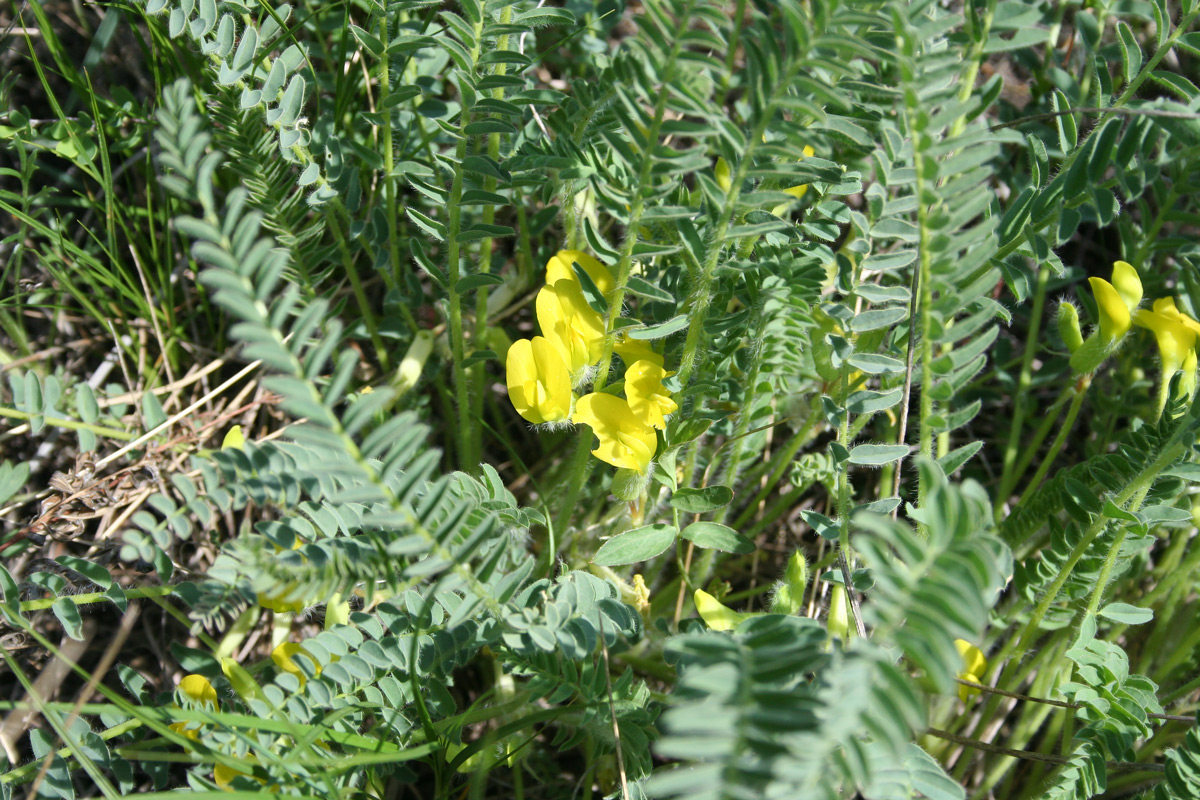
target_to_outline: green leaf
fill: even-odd
[[[737,554],[748,554],[755,550],[754,543],[732,528],[719,523],[704,521],[699,521],[688,526],[680,533],[681,537],[692,542],[702,548]]]
[[[850,449],[849,463],[866,466],[879,466],[899,460],[909,453],[910,448],[905,445],[862,444]]]
[[[890,374],[901,373],[905,371],[904,362],[894,358],[877,354],[854,354],[847,359],[847,363],[857,369],[869,374]]]
[[[4,504],[24,486],[29,477],[30,469],[27,462],[21,462],[14,465],[10,461],[0,462],[0,505]]]
[[[650,340],[664,338],[687,327],[690,319],[685,315],[678,315],[660,324],[637,328],[626,329],[628,337],[639,340]]]
[[[502,237],[506,237],[515,235],[515,231],[512,227],[481,223],[477,223],[462,231],[456,236],[456,241],[463,242],[488,238]]]
[[[801,510],[801,516],[812,529],[816,533],[823,538],[830,541],[837,541],[839,537],[839,526],[835,521],[824,515],[814,511],[808,510]]]
[[[66,597],[60,597],[51,605],[51,610],[62,625],[64,630],[69,637],[77,641],[82,641],[82,617],[76,604]]]
[[[855,316],[850,323],[851,329],[856,332],[864,332],[889,327],[904,320],[908,315],[908,309],[904,307],[890,307],[884,308],[867,310]]]
[[[492,273],[478,273],[461,278],[456,285],[456,289],[460,294],[464,294],[482,286],[493,285],[498,285],[504,283],[504,279],[499,275]]]
[[[436,221],[410,206],[405,208],[405,212],[413,222],[427,234],[440,242],[444,241],[446,235],[445,226],[441,223]]]
[[[1099,615],[1112,621],[1127,625],[1143,624],[1151,621],[1154,616],[1153,609],[1137,607],[1126,603],[1115,602],[1107,605],[1099,611]]]
[[[352,23],[349,27],[352,34],[362,47],[373,57],[377,59],[384,53],[384,46],[380,39],[358,26]]]
[[[1123,76],[1126,84],[1132,82],[1140,70],[1143,62],[1143,55],[1133,32],[1127,23],[1122,20],[1117,22],[1116,28],[1118,36],[1118,40],[1122,53]]]
[[[639,563],[656,557],[666,551],[674,542],[679,531],[673,526],[665,524],[653,524],[634,529],[615,536],[603,543],[592,559],[593,563],[602,566],[618,566]]]
[[[646,280],[638,276],[630,276],[627,286],[628,291],[651,300],[667,303],[674,303],[675,299],[672,295]]]
[[[1064,154],[1068,154],[1075,149],[1078,139],[1077,124],[1071,111],[1070,101],[1062,91],[1056,89],[1052,96],[1052,110],[1059,114],[1055,118],[1055,123],[1057,128],[1060,148]]]
[[[670,500],[671,506],[685,512],[692,513],[703,513],[715,510],[728,504],[733,498],[733,491],[725,486],[717,485],[698,489],[694,488],[683,488],[674,493]]]
[[[59,556],[55,560],[62,565],[86,578],[106,590],[112,583],[112,578],[107,569],[100,565],[83,559],[70,556]]]
[[[143,421],[146,431],[156,428],[165,422],[168,418],[161,404],[154,393],[148,391],[143,394],[142,410],[143,414]]]
[[[903,393],[901,388],[896,388],[890,391],[884,392],[869,390],[859,390],[852,393],[847,399],[846,406],[847,410],[854,414],[874,413],[888,409],[900,402]]]
[[[913,244],[919,240],[919,231],[916,225],[906,220],[895,217],[880,220],[871,230],[871,236],[876,239],[895,239]]]

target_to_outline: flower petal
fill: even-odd
[[[551,285],[547,285],[540,290],[536,299],[536,315],[543,334],[560,352],[571,376],[574,380],[591,365],[597,362],[602,355],[605,333],[604,323],[599,314],[587,304],[579,284],[573,280],[561,279]]]
[[[641,421],[633,412],[626,401],[616,396],[602,393],[592,393],[579,398],[574,416],[575,422],[589,425],[599,441],[599,446],[591,452],[601,460],[619,468],[632,469],[643,475],[647,472],[657,447],[657,439],[653,429]]]
[[[546,285],[552,285],[558,281],[565,279],[578,282],[577,276],[572,266],[572,262],[577,263],[593,282],[603,295],[607,296],[616,287],[616,282],[612,274],[604,264],[586,252],[575,250],[560,250],[547,262],[546,277]]]
[[[644,360],[640,360],[631,365],[625,372],[625,390],[630,408],[643,423],[662,430],[666,427],[665,417],[678,410],[678,405],[671,399],[669,390],[662,384],[662,380],[671,374],[662,369],[661,365]]]
[[[189,674],[182,679],[178,687],[179,691],[194,702],[217,705],[218,701],[217,693],[209,681],[204,676],[196,674]]]
[[[1126,261],[1115,261],[1112,276],[1112,284],[1124,302],[1128,310],[1132,312],[1142,300],[1143,294],[1143,287],[1136,269]]]
[[[962,639],[956,639],[954,644],[963,660],[964,672],[977,676],[982,674],[986,671],[987,663],[985,656],[978,647]],[[982,682],[975,678],[970,678],[978,682]]]
[[[749,616],[748,614],[734,611],[721,603],[713,596],[702,590],[696,590],[694,594],[694,603],[699,614],[709,628],[715,631],[725,631],[732,630]]]
[[[510,347],[506,360],[506,381],[510,400],[519,414],[529,422],[540,424],[567,419],[570,413],[571,391],[570,377],[559,350],[545,338],[539,336],[529,340],[519,340]]]
[[[1101,337],[1108,341],[1113,341],[1125,335],[1130,327],[1130,311],[1124,300],[1113,285],[1103,279],[1091,276],[1088,280],[1097,303],[1100,318],[1099,322]]]

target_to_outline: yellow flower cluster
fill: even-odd
[[[625,375],[625,399],[612,394],[594,392],[576,398],[574,391],[590,383],[603,353],[606,335],[604,319],[589,305],[571,263],[577,263],[610,303],[616,282],[604,264],[582,251],[566,250],[558,252],[547,264],[546,285],[539,291],[534,305],[542,335],[513,342],[506,357],[506,381],[511,404],[524,419],[536,425],[556,426],[573,422],[587,424],[600,441],[593,454],[606,463],[646,475],[658,447],[655,429],[665,429],[666,418],[679,408],[661,382],[672,374],[663,369],[663,358],[645,343],[621,337],[612,347],[628,365]]]
[[[1153,301],[1151,309],[1138,308],[1143,296],[1143,288],[1137,270],[1128,262],[1118,261],[1114,263],[1111,282],[1097,277],[1088,278],[1098,309],[1099,323],[1097,332],[1084,341],[1078,332],[1078,321],[1073,307],[1064,303],[1059,310],[1059,329],[1072,354],[1071,366],[1081,373],[1090,373],[1113,351],[1133,325],[1149,330],[1154,334],[1158,346],[1162,367],[1159,401],[1160,410],[1165,404],[1169,385],[1176,372],[1183,371],[1180,390],[1187,397],[1193,396],[1196,390],[1197,340],[1200,335],[1200,323],[1176,307],[1174,297],[1164,297]]]

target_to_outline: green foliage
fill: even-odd
[[[0,770],[0,791],[55,796],[230,789],[287,796],[601,796],[869,798],[1082,797],[1152,788],[1156,798],[1196,795],[1200,739],[1163,710],[1194,699],[1195,621],[1197,440],[1193,317],[1200,308],[1196,3],[1089,4],[668,0],[631,4],[403,0],[342,5],[150,0],[132,6],[59,10],[31,1],[0,56],[0,371],[0,448],[0,588],[10,709],[38,722],[5,747],[27,761]],[[553,348],[583,347],[591,364],[560,391],[634,401],[633,363],[661,360],[668,420],[601,436],[602,448],[655,448],[651,468],[614,473],[589,456],[597,437],[578,417],[529,429],[503,391],[548,392],[545,382],[513,388],[509,344],[540,333]],[[561,251],[583,251],[602,265],[572,270],[602,336],[543,319],[544,264]],[[1083,360],[1080,325],[1114,318],[1096,281],[1122,259],[1141,283],[1129,330]],[[72,642],[112,641],[121,692],[97,675],[82,706],[69,701],[92,676],[81,666],[50,700],[33,691],[41,665],[109,663],[63,654]],[[1072,323],[1045,334],[1059,295]],[[174,660],[153,671],[135,645]]]

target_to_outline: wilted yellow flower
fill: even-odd
[[[1111,283],[1095,276],[1088,279],[1098,306],[1100,334],[1104,341],[1111,342],[1121,338],[1130,329],[1131,315],[1141,301],[1143,292],[1139,276],[1134,268],[1128,262],[1118,261],[1114,263]]]
[[[635,361],[625,372],[625,391],[630,409],[644,423],[660,430],[665,429],[666,425],[665,417],[678,410],[678,405],[670,398],[670,393],[662,384],[663,379],[674,373],[664,371],[661,366],[645,360]]]
[[[602,355],[605,332],[604,323],[599,314],[587,304],[577,281],[562,279],[541,289],[536,299],[536,313],[539,324],[546,339],[559,350],[568,369],[573,384],[577,384],[586,378],[587,368],[598,361]]]
[[[982,679],[987,669],[987,662],[981,650],[973,644],[961,639],[955,639],[955,646],[963,661],[964,668],[958,675],[958,679],[979,683],[983,683]],[[981,692],[977,688],[960,685],[958,690],[959,698],[965,702],[969,696],[977,695]]]
[[[589,425],[599,440],[599,446],[591,453],[601,460],[618,468],[630,469],[642,474],[646,474],[653,459],[657,445],[654,429],[642,421],[632,410],[627,402],[619,397],[602,393],[591,393],[579,399],[574,417],[575,422]]]
[[[552,285],[562,279],[577,281],[577,276],[572,266],[572,262],[577,263],[606,298],[616,285],[613,275],[604,264],[586,252],[575,250],[561,250],[548,261],[546,271],[546,285]]]
[[[753,615],[742,612],[737,612],[724,605],[713,596],[702,590],[696,590],[693,599],[698,613],[709,628],[715,631],[726,631],[734,629],[743,621]]]
[[[560,351],[544,337],[538,336],[531,340],[523,339],[516,341],[509,349],[506,361],[506,379],[510,400],[519,414],[528,421],[537,424],[551,423],[565,420],[569,417],[572,396],[570,376]]]
[[[279,669],[296,676],[302,689],[308,678],[292,658],[297,655],[301,654],[311,659],[315,666],[315,673],[319,676],[321,671],[321,667],[306,649],[299,644],[291,642],[283,642],[272,650],[271,658]]]

